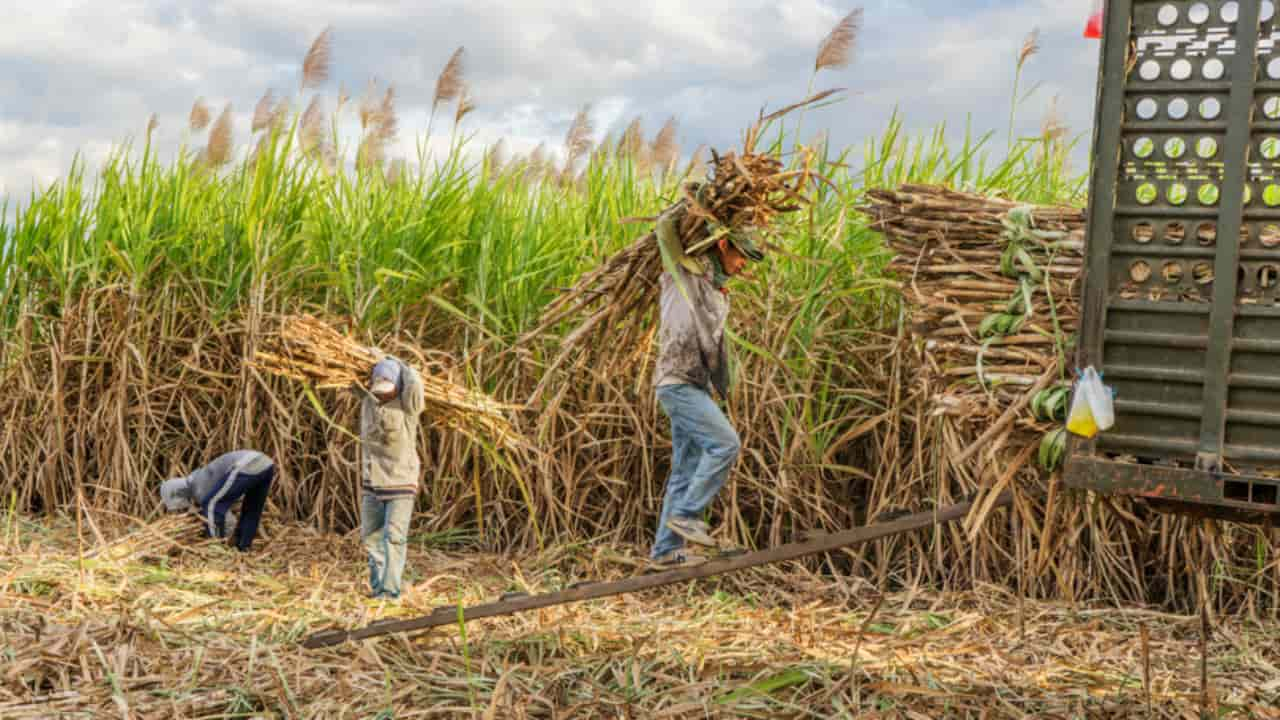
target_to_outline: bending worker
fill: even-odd
[[[415,369],[389,355],[374,366],[370,376],[370,390],[366,391],[357,384],[353,388],[362,398],[360,423],[362,492],[361,497],[361,533],[368,560],[370,576],[370,598],[395,600],[400,597],[406,557],[408,531],[419,485],[420,461],[417,451],[419,416],[424,409],[425,395],[422,381]]]
[[[267,456],[257,450],[245,449],[222,454],[207,465],[184,477],[173,478],[162,483],[159,494],[170,513],[197,509],[210,537],[229,538],[228,528],[233,526],[234,530],[230,537],[238,551],[248,551],[257,533],[260,520],[276,470],[274,462]],[[238,501],[241,506],[238,520],[232,508]]]

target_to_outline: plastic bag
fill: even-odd
[[[1091,366],[1085,370],[1082,382],[1086,389],[1091,411],[1099,431],[1106,431],[1114,425],[1114,411],[1113,392],[1109,387],[1102,383],[1101,377]]]
[[[1100,376],[1092,366],[1084,370],[1077,382],[1068,417],[1067,429],[1074,434],[1088,438],[1108,429],[1114,425],[1114,405],[1112,391],[1102,383]]]
[[[1081,385],[1077,383],[1067,420],[1067,429],[1074,434],[1087,438],[1091,438],[1098,433],[1097,424],[1093,416],[1085,390]]]
[[[1096,39],[1100,39],[1102,34],[1102,27],[1104,12],[1104,0],[1093,0],[1091,10],[1087,20],[1085,29],[1083,34],[1085,38]]]

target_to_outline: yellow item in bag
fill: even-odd
[[[1082,393],[1077,393],[1076,400],[1073,404],[1068,418],[1067,429],[1074,434],[1087,438],[1091,438],[1098,433],[1098,427],[1088,402],[1083,400]]]
[[[1082,373],[1077,383],[1068,417],[1067,429],[1073,433],[1086,438],[1091,438],[1099,432],[1108,430],[1115,424],[1113,391],[1102,383],[1100,375],[1093,366],[1089,366]]]
[[[1067,429],[1074,434],[1087,438],[1091,438],[1097,434],[1099,428],[1087,396],[1087,389],[1083,383],[1077,381],[1068,416]]]

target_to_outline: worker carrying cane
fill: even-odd
[[[661,276],[659,350],[654,381],[656,398],[670,421],[673,453],[661,511],[650,560],[655,567],[666,568],[699,564],[707,559],[684,542],[713,548],[717,545],[701,515],[720,490],[740,452],[740,437],[710,394],[712,387],[726,400],[732,378],[725,329],[729,311],[728,279],[742,272],[747,263],[764,259],[749,230],[737,228],[721,234],[711,250],[694,258],[683,254],[677,235],[676,218],[670,211],[657,221],[657,239],[678,262]]]
[[[397,601],[401,597],[403,576],[407,557],[407,540],[410,523],[420,486],[421,461],[418,454],[418,441],[425,400],[425,390],[420,376],[414,368],[393,356],[387,356],[374,365],[370,373],[368,392],[357,383],[352,388],[361,398],[360,434],[361,490],[361,535],[368,562],[371,599]]]

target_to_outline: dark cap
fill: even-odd
[[[731,244],[750,261],[758,262],[764,259],[764,253],[759,247],[759,236],[757,230],[746,228],[730,230],[728,237]]]

